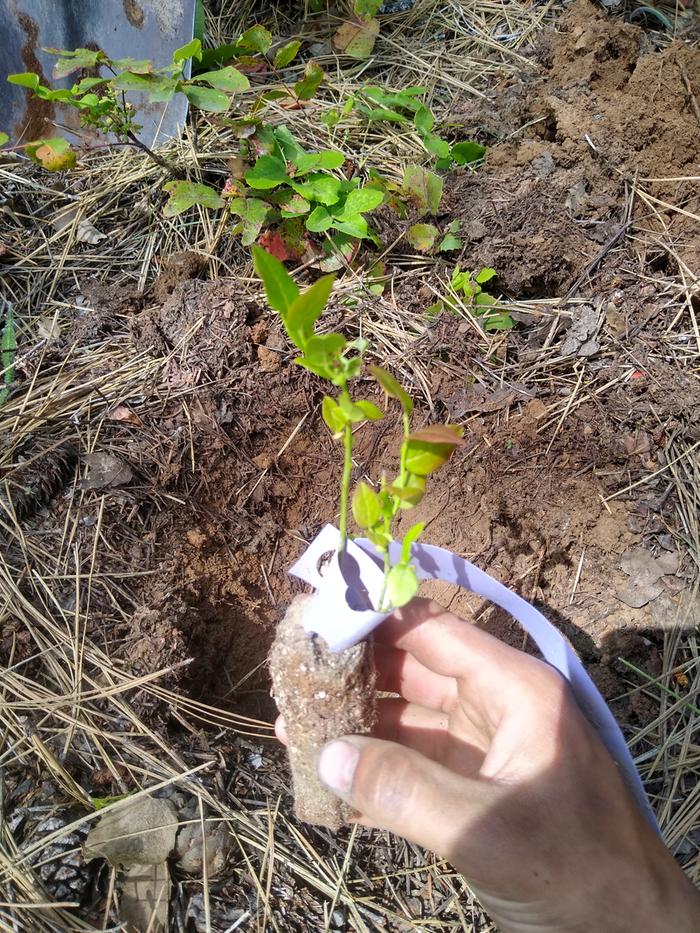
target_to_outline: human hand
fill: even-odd
[[[319,758],[320,779],[359,812],[362,825],[390,830],[444,856],[461,872],[503,933],[689,933],[700,928],[700,896],[637,808],[607,750],[580,711],[564,679],[548,665],[510,647],[431,602],[417,599],[385,621],[374,634],[380,690],[400,695],[381,700],[377,737],[346,736],[325,746]],[[284,724],[278,719],[277,734],[284,741]]]

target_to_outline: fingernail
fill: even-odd
[[[318,762],[318,770],[321,780],[332,790],[340,795],[348,795],[351,790],[360,752],[355,746],[348,742],[341,740],[328,743],[321,751]]]

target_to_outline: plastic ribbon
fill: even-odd
[[[411,551],[412,562],[419,579],[434,579],[453,584],[487,599],[504,609],[520,623],[536,644],[545,660],[566,679],[581,710],[596,730],[619,768],[626,783],[647,820],[658,830],[657,823],[621,731],[610,710],[566,639],[535,607],[473,564],[445,549],[425,544],[414,544]],[[338,561],[339,532],[334,526],[326,525],[289,572],[317,589],[317,596],[310,604],[304,620],[305,630],[323,637],[332,651],[340,651],[364,639],[390,613],[377,611],[383,588],[383,561],[372,544],[365,539],[348,540],[342,573]],[[390,556],[393,562],[400,560],[400,542],[390,545]],[[321,562],[327,554],[330,560],[321,571]]]

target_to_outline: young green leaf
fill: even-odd
[[[337,403],[330,396],[324,396],[322,403],[322,416],[325,423],[335,438],[342,435],[343,430],[348,422]]]
[[[402,607],[412,600],[419,590],[419,582],[413,566],[404,564],[398,564],[391,567],[386,579],[386,593],[390,606],[395,609]]]
[[[382,203],[384,197],[382,192],[376,189],[365,187],[366,188],[356,189],[349,192],[342,209],[342,213],[334,215],[345,220],[357,214],[367,212],[374,209]]]
[[[210,186],[186,181],[170,181],[163,186],[164,191],[169,194],[169,200],[166,204],[163,211],[164,215],[168,217],[175,217],[196,204],[209,209],[216,209],[226,206],[224,199]]]
[[[336,204],[340,197],[341,181],[334,177],[320,173],[306,176],[302,181],[294,180],[290,182],[292,188],[306,198],[324,205],[329,206]]]
[[[319,205],[310,213],[306,220],[306,228],[311,232],[322,232],[328,229],[333,225],[334,219],[325,207]]]
[[[250,85],[248,78],[233,66],[228,66],[217,70],[209,71],[202,74],[197,74],[195,80],[199,82],[204,82],[214,88],[233,93],[243,91],[248,89]]]
[[[192,104],[202,110],[209,112],[226,112],[230,106],[230,101],[227,95],[222,91],[209,87],[203,87],[193,84],[187,84],[182,87],[183,92],[190,102]]]
[[[273,155],[264,155],[259,157],[251,169],[245,173],[245,180],[251,188],[265,190],[275,188],[280,184],[289,180],[287,173],[287,166],[283,160]]]
[[[305,174],[318,169],[330,170],[338,168],[345,162],[345,155],[341,152],[334,150],[325,150],[317,152],[305,152],[295,161],[297,174]]]
[[[441,160],[445,160],[449,159],[450,153],[450,146],[447,141],[436,135],[432,134],[424,135],[423,143],[427,151],[431,153]]]
[[[28,88],[33,91],[38,87],[40,82],[39,77],[36,73],[28,72],[26,73],[15,73],[7,75],[7,81],[11,84]]]
[[[484,267],[474,276],[474,280],[479,284],[484,284],[490,281],[498,275],[495,269],[488,267]]]
[[[285,318],[291,306],[300,294],[300,290],[282,263],[260,247],[253,246],[252,251],[255,270],[263,282],[268,302],[273,309],[277,311]]]
[[[333,286],[334,278],[331,274],[319,279],[311,286],[299,294],[290,305],[286,314],[285,325],[292,341],[305,352],[308,340],[312,337],[314,325],[325,308]]]
[[[432,224],[417,223],[408,228],[407,235],[408,242],[419,252],[428,252],[433,248],[439,230]]]
[[[4,146],[9,140],[9,135],[1,131],[0,132],[0,146]]]
[[[202,55],[202,42],[197,38],[193,38],[191,41],[180,47],[173,52],[172,60],[176,65],[191,58],[201,59]]]
[[[457,143],[451,147],[450,156],[453,161],[460,165],[468,164],[481,159],[486,155],[486,147],[472,141],[465,141]]]
[[[413,403],[411,398],[408,394],[393,376],[384,369],[374,365],[369,367],[371,374],[380,385],[387,395],[396,399],[400,402],[403,410],[406,414],[410,414],[413,409]]]
[[[355,402],[355,406],[361,410],[365,419],[373,421],[376,420],[381,420],[384,416],[383,412],[373,403],[367,400],[359,400]]]
[[[289,65],[296,56],[301,46],[300,40],[293,40],[278,48],[275,54],[274,61],[274,69],[281,69]]]
[[[367,483],[361,481],[358,485],[353,495],[352,502],[352,511],[356,522],[361,529],[372,529],[379,521],[381,517],[381,506],[379,496],[371,489]]]
[[[421,134],[427,134],[431,132],[434,122],[434,118],[432,112],[424,105],[421,103],[415,113],[413,121],[416,128]]]
[[[409,473],[421,476],[427,476],[439,469],[449,458],[456,447],[465,444],[461,436],[462,430],[459,426],[447,425],[433,425],[412,433],[403,444],[404,454],[403,462]]]
[[[399,477],[386,489],[388,493],[399,500],[399,508],[404,509],[408,509],[412,508],[420,502],[424,495],[426,486],[426,481],[424,476],[420,476],[416,474],[408,473],[403,481]]]
[[[417,540],[425,528],[425,522],[419,522],[410,527],[404,537],[402,543],[401,563],[408,564],[411,557],[411,547]]]
[[[294,92],[299,100],[309,100],[314,96],[324,77],[324,73],[321,67],[315,61],[311,60],[305,66],[303,78],[296,82],[294,86]]]
[[[334,217],[332,226],[343,233],[356,238],[361,239],[368,236],[369,231],[367,223],[361,214],[349,216],[342,220]]]
[[[455,220],[450,223],[444,236],[438,246],[438,252],[446,252],[455,250],[460,248],[462,244],[461,239],[455,234],[458,234],[460,227],[460,220]]]

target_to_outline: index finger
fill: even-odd
[[[384,621],[375,632],[375,638],[379,643],[392,646],[408,653],[435,674],[457,679],[461,700],[493,720],[516,695],[532,691],[537,673],[548,669],[546,664],[500,641],[485,631],[447,611],[431,600],[416,598]]]

